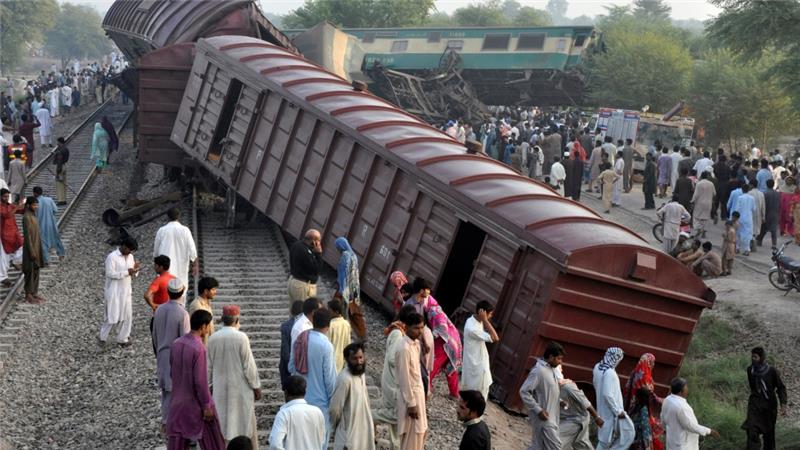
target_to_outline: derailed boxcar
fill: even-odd
[[[183,153],[168,140],[192,64],[194,53],[194,42],[199,38],[220,35],[237,35],[257,37],[298,53],[291,41],[267,20],[253,0],[118,0],[112,4],[103,21],[104,29],[132,66],[113,82],[133,98],[137,105],[137,132],[140,161],[180,167],[185,163]]]
[[[503,326],[502,340],[492,351],[495,397],[510,408],[519,409],[518,387],[549,340],[561,341],[569,354],[564,370],[569,378],[591,383],[591,368],[609,345],[620,345],[628,355],[619,368],[625,374],[645,350],[654,353],[658,362],[653,375],[662,388],[678,371],[701,311],[714,303],[714,293],[682,264],[653,248],[631,230],[605,220],[586,207],[561,197],[540,183],[518,175],[510,167],[486,157],[466,154],[462,145],[427,124],[296,55],[257,39],[225,36],[201,40],[171,139],[216,177],[297,238],[309,227],[322,230],[325,261],[335,266],[339,256],[333,246],[336,236],[347,236],[360,259],[363,292],[387,306],[392,289],[386,279],[393,269],[430,279],[435,285],[435,295],[446,311],[471,310],[479,300],[488,300],[497,306],[496,320]]]

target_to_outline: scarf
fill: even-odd
[[[652,376],[652,371],[651,367],[655,362],[655,356],[650,353],[644,353],[641,357],[630,376],[625,387],[624,398],[625,396],[625,409],[628,410],[632,404],[637,391],[643,387],[648,389],[649,391],[654,392],[654,382]]]
[[[303,375],[308,375],[308,345],[310,330],[307,330],[299,334],[294,344],[294,364],[297,372]]]
[[[602,360],[599,365],[599,369],[603,372],[609,369],[614,369],[624,357],[624,353],[622,349],[618,347],[612,347],[608,348]]]
[[[408,282],[407,278],[403,273],[399,271],[395,271],[390,274],[389,279],[392,284],[395,288],[392,300],[392,304],[396,314],[400,310],[404,302],[401,292],[401,287]]]
[[[448,363],[445,369],[447,374],[456,373],[461,366],[462,358],[462,345],[460,336],[458,331],[444,312],[434,297],[429,295],[424,305],[424,309],[428,324],[435,338],[440,338],[444,343],[444,350],[448,357]]]
[[[769,400],[769,395],[770,393],[765,380],[770,368],[769,364],[763,359],[762,362],[758,364],[752,364],[748,369],[749,374],[754,377],[756,394]]]
[[[337,268],[339,290],[342,294],[343,299],[346,304],[351,301],[359,302],[360,286],[358,268],[358,259],[355,253],[346,238],[340,237],[335,240],[335,246],[341,253]]]
[[[390,322],[389,326],[385,327],[383,331],[384,336],[388,336],[392,331],[396,329],[401,331],[404,335],[405,333],[405,325],[402,321],[396,321],[391,323]]]

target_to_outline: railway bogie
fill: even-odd
[[[517,174],[507,166],[484,156],[467,155],[462,145],[405,112],[292,53],[257,39],[225,35],[200,41],[171,139],[201,166],[296,238],[309,228],[322,230],[325,261],[334,266],[339,259],[333,241],[340,236],[348,237],[361,262],[362,291],[387,307],[392,288],[386,279],[393,269],[432,280],[435,295],[448,313],[471,311],[480,299],[496,304],[496,318],[503,328],[503,340],[491,350],[496,384],[492,395],[513,409],[521,407],[516,390],[549,340],[562,342],[570,355],[565,370],[575,381],[591,382],[591,368],[607,346],[620,345],[630,356],[621,365],[622,374],[632,368],[639,354],[650,350],[658,359],[655,376],[662,390],[670,377],[676,375],[702,309],[713,305],[715,294],[683,265],[652,247],[630,230],[605,220],[587,208],[558,195],[544,185]]]

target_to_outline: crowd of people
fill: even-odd
[[[579,201],[582,192],[600,195],[605,213],[621,205],[622,195],[631,193],[636,181],[641,181],[644,200],[643,210],[655,210],[658,220],[663,223],[663,250],[678,259],[700,276],[711,277],[730,275],[736,255],[748,256],[762,246],[764,238],[769,234],[772,250],[776,249],[778,238],[783,235],[793,236],[800,245],[800,187],[797,164],[785,159],[778,149],[764,153],[754,143],[748,151],[727,152],[721,148],[712,152],[691,141],[688,146],[675,145],[671,147],[656,141],[645,152],[642,174],[634,176],[634,161],[641,157],[630,139],[616,141],[599,129],[591,130],[587,125],[586,116],[579,111],[545,112],[537,108],[517,109],[501,108],[494,111],[495,115],[478,129],[454,119],[441,126],[444,132],[467,145],[468,151],[479,152],[508,164],[519,173],[545,182],[560,194]],[[708,229],[721,220],[725,222],[725,230],[717,251],[707,236]],[[656,210],[655,197],[668,200]]]
[[[642,355],[623,387],[615,369],[625,355],[620,347],[608,348],[602,360],[593,367],[593,386],[597,403],[596,409],[575,382],[566,378],[563,372],[564,349],[558,343],[550,343],[528,376],[520,390],[520,396],[529,412],[529,417],[533,430],[533,440],[529,450],[595,449],[640,450],[698,450],[700,436],[720,437],[717,431],[699,424],[693,410],[687,401],[689,383],[683,378],[677,377],[671,381],[669,395],[663,399],[656,394],[652,373],[656,360],[654,354],[646,353]],[[776,369],[767,363],[765,349],[756,346],[751,352],[751,364],[747,369],[747,379],[751,390],[746,419],[742,426],[747,435],[747,450],[775,449],[775,425],[780,404],[781,415],[786,413],[787,396],[786,389]],[[597,444],[594,448],[589,438],[590,422],[597,426]]]

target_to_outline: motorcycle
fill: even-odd
[[[664,226],[661,220],[652,227],[652,233],[655,238],[659,243],[663,242],[663,228]],[[679,228],[679,232],[688,234],[692,237],[692,230],[691,223],[682,221]],[[657,210],[661,210],[667,203],[663,203]]]
[[[768,278],[771,284],[777,289],[785,292],[784,296],[794,289],[800,292],[800,261],[792,259],[791,257],[785,256],[783,254],[787,246],[794,241],[790,240],[783,244],[780,248],[773,250],[772,259],[775,264],[768,272]]]

